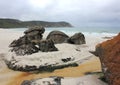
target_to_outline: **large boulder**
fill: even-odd
[[[25,34],[28,38],[28,40],[41,40],[43,36],[41,35],[45,32],[45,28],[44,27],[34,26],[36,27],[32,27],[27,30],[24,32]]]
[[[96,50],[95,53],[94,51],[95,55],[99,56],[101,62],[102,70],[105,75],[106,80],[108,81],[109,85],[120,85],[120,32],[119,35],[118,35],[112,39],[104,42],[96,46]]]
[[[34,31],[38,31],[40,33],[38,34],[43,34],[45,32],[45,28],[41,26],[35,26],[33,27],[32,27],[25,31],[24,33],[27,34]]]
[[[86,43],[85,40],[85,36],[81,33],[76,33],[68,39],[68,43],[80,45],[81,44],[85,44]]]
[[[51,31],[47,37],[47,39],[49,39],[53,40],[53,41],[55,44],[60,43],[66,42],[69,37],[69,36],[64,33],[60,31],[52,31],[52,33]]]

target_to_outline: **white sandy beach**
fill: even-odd
[[[85,66],[85,62],[87,66],[88,65],[87,62],[91,64],[89,65],[93,65],[91,63],[94,63],[94,60],[98,62],[99,63],[95,65],[99,65],[100,65],[99,61],[99,59],[90,53],[89,52],[89,51],[93,51],[95,50],[95,46],[99,43],[104,41],[108,39],[103,39],[103,37],[110,37],[113,35],[97,35],[97,36],[90,34],[87,35],[85,35],[86,40],[86,44],[80,45],[75,45],[63,43],[64,44],[58,44],[54,45],[60,50],[57,52],[51,52],[43,53],[41,52],[33,54],[33,55],[21,57],[22,56],[17,56],[16,60],[17,59],[22,61],[18,62],[18,65],[20,65],[24,66],[26,63],[30,65],[37,65],[42,64],[38,61],[42,58],[42,62],[43,61],[45,61],[41,63],[44,64],[46,63],[53,64],[57,63],[62,64],[62,62],[60,60],[61,58],[72,57],[76,59],[72,61],[69,63],[73,62],[77,62],[77,63],[82,65]],[[9,47],[8,47],[11,42],[15,39],[17,39],[24,34],[22,33],[24,32],[19,32],[6,29],[0,29],[0,83],[1,81],[0,85],[15,85],[19,85],[19,83],[14,84],[13,83],[13,82],[15,83],[15,81],[16,76],[20,76],[23,72],[13,71],[8,69],[4,63],[3,60],[5,55],[5,58],[11,59],[11,56],[8,56]],[[97,77],[95,77],[93,78],[92,76],[80,77],[79,73],[78,76],[76,76],[73,74],[74,75],[70,77],[79,77],[74,79],[72,78],[65,81],[63,81],[67,83],[65,84],[68,85],[68,82],[69,81],[73,81],[75,82],[82,79],[88,82],[83,85],[107,85],[101,81],[97,80]],[[16,81],[17,82],[23,81],[25,79],[31,79],[31,77],[33,78],[53,76],[52,75],[52,73],[48,73],[44,75],[44,74],[39,74],[39,76],[34,74],[31,75],[29,74],[24,73],[25,74],[23,79]],[[69,75],[70,74],[66,75],[60,73],[65,69],[61,70],[60,70],[53,72],[54,76],[58,76],[69,77],[71,76]],[[89,66],[88,70],[86,71],[91,71],[93,72],[100,71],[100,67],[101,66],[98,66],[99,68],[97,69],[96,70],[97,66],[96,66],[94,70]],[[70,67],[75,71],[75,68],[77,69],[82,67],[78,67],[72,68],[74,67]],[[81,85],[83,84],[69,84],[70,85]],[[45,33],[44,36],[47,36],[48,33]],[[35,62],[30,62],[29,60],[33,60]],[[78,50],[80,51],[76,51],[76,49]],[[84,70],[85,69],[80,69],[82,70]],[[30,76],[28,77],[27,77],[28,75]],[[83,72],[84,73],[86,70]],[[7,54],[7,58],[6,56]],[[33,57],[34,55],[34,59]],[[81,76],[83,76],[82,74]],[[12,83],[10,83],[11,81]],[[64,83],[63,85],[65,85]],[[57,58],[54,58],[55,57]],[[25,61],[26,60],[28,61]],[[89,61],[90,59],[90,62]],[[89,70],[90,69],[92,70]]]

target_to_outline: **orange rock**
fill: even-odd
[[[110,85],[120,85],[120,32],[117,36],[110,40],[108,40],[96,46],[96,50],[95,54],[98,56],[99,56],[101,62],[102,68],[103,73],[104,73],[107,80],[109,84]]]

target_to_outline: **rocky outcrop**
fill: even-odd
[[[49,39],[53,40],[53,41],[55,44],[60,43],[66,42],[69,37],[69,36],[64,33],[60,31],[52,31],[52,33],[51,31],[47,37],[47,39]]]
[[[30,72],[51,72],[57,69],[61,69],[67,67],[75,67],[79,65],[76,63],[65,63],[65,62],[62,64],[52,62],[55,64],[44,63],[46,64],[40,64],[39,66],[35,65],[26,65],[28,64],[21,66],[23,65],[19,65],[18,62],[20,61],[17,61],[13,56],[12,59],[10,61],[6,60],[5,61],[6,65],[7,63],[8,68],[9,68],[16,71]],[[35,61],[31,61],[32,63]]]
[[[24,36],[20,37],[18,40],[14,40],[10,45],[11,49],[9,50],[12,52],[9,52],[5,60],[5,62],[10,69],[18,71],[31,72],[36,72],[46,71],[50,72],[56,70],[54,69],[59,69],[71,66],[78,66],[78,64],[72,61],[75,61],[75,57],[77,57],[79,56],[75,54],[78,54],[82,52],[77,52],[79,51],[75,49],[73,45],[70,46],[70,48],[71,49],[65,50],[61,49],[60,44],[55,45],[59,48],[59,51],[60,52],[55,52],[49,53],[52,51],[58,51],[58,50],[55,46],[54,43],[63,43],[68,41],[69,37],[69,36],[64,33],[60,31],[52,31],[48,36],[46,40],[43,40],[42,38],[45,31],[44,27],[40,27],[37,26],[30,28],[24,32]],[[75,36],[75,42],[71,44],[83,44],[78,42],[81,38],[82,40],[81,35],[77,34],[77,36]],[[71,55],[67,55],[69,54],[69,50],[73,50],[72,53],[72,57]],[[67,44],[65,45],[62,46],[67,46]],[[69,47],[70,44],[68,44]],[[78,38],[78,41],[77,40]],[[42,52],[39,52],[40,51]],[[45,52],[47,53],[44,53]]]
[[[86,43],[85,40],[85,36],[81,33],[76,33],[68,39],[68,43],[80,45],[81,44],[85,44]]]
[[[23,33],[25,33],[25,35],[21,37],[17,40],[15,40],[8,46],[12,47],[11,52],[15,52],[17,56],[18,55],[21,55],[19,56],[23,55],[27,55],[25,54],[29,55],[33,53],[35,53],[39,51],[45,52],[52,51],[57,51],[58,50],[54,45],[53,41],[51,40],[44,40],[43,42],[42,37],[44,35],[42,35],[45,31],[44,27],[40,27],[36,26],[34,27],[32,27],[27,30]]]
[[[102,70],[105,75],[106,80],[108,81],[109,85],[120,85],[120,32],[117,36],[112,39],[102,43],[96,46],[96,49],[95,53],[94,51],[95,55],[99,56],[101,62]]]

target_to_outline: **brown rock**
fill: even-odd
[[[105,75],[107,82],[108,80],[109,85],[120,85],[120,32],[119,35],[110,40],[107,41],[100,44],[96,46],[96,49],[95,54],[99,56],[101,63],[102,66],[102,70]]]

